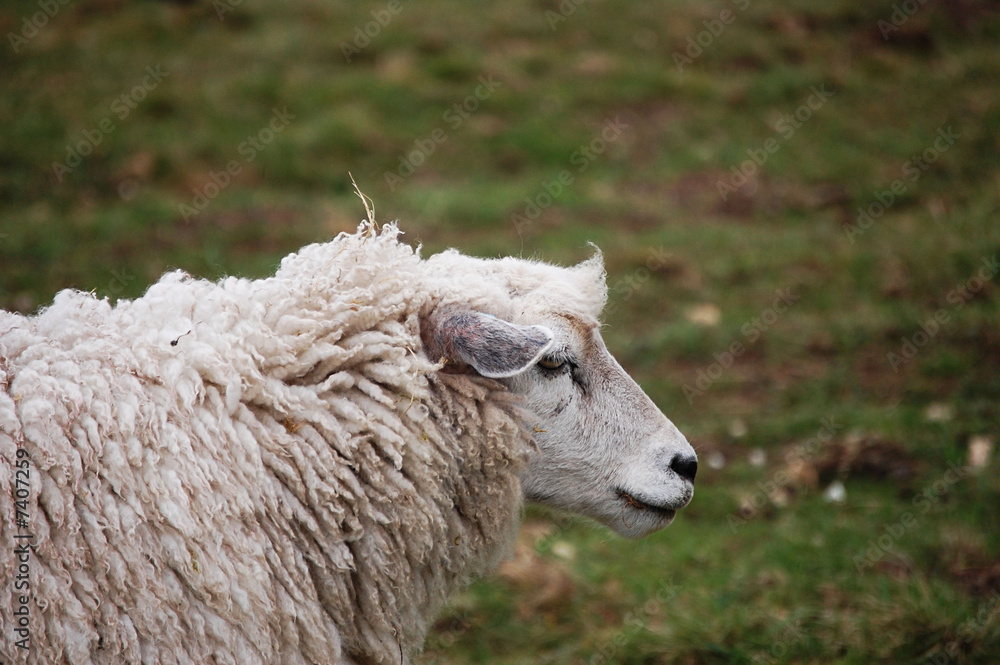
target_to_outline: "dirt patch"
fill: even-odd
[[[991,555],[982,541],[977,535],[966,533],[945,533],[936,560],[940,562],[940,572],[971,596],[978,598],[1000,595],[1000,560],[995,553]]]
[[[993,561],[957,568],[951,571],[951,579],[973,597],[985,597],[1000,593],[1000,561]]]
[[[535,549],[536,543],[542,539],[557,538],[556,527],[550,523],[530,522],[523,524],[513,557],[502,563],[496,575],[510,584],[517,590],[518,596],[517,608],[519,617],[526,620],[541,615],[561,615],[576,593],[576,584],[565,566],[559,560],[541,555]],[[559,550],[560,540],[553,543],[553,551]]]
[[[833,441],[826,446],[823,454],[816,462],[816,470],[823,483],[836,479],[863,477],[881,481],[890,481],[906,483],[913,479],[919,470],[919,462],[900,443],[876,434],[861,433],[848,435],[844,439]]]

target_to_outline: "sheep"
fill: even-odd
[[[0,311],[0,576],[4,601],[0,660],[39,663],[282,663],[409,663],[421,647],[430,622],[449,594],[495,568],[509,550],[526,500],[586,515],[633,539],[667,526],[692,497],[697,461],[691,445],[608,353],[597,321],[607,296],[600,253],[570,269],[517,258],[478,259],[450,250],[425,259],[399,239],[399,227],[365,222],[357,231],[288,255],[270,279],[197,280],[179,271],[166,274],[140,298],[115,303],[68,289],[34,317]]]

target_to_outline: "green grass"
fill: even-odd
[[[696,499],[671,528],[639,542],[625,542],[589,524],[531,509],[515,564],[456,598],[429,638],[426,663],[994,663],[1000,650],[1000,471],[994,457],[983,470],[946,484],[947,463],[964,465],[972,436],[1000,437],[1000,292],[995,275],[967,297],[954,295],[999,248],[1000,112],[994,91],[1000,78],[1000,20],[987,2],[925,4],[885,41],[877,24],[893,14],[894,2],[584,2],[550,29],[556,1],[406,3],[348,63],[341,49],[389,3],[243,1],[219,17],[220,2],[69,1],[27,43],[0,49],[0,307],[32,312],[68,286],[114,298],[137,296],[165,270],[180,268],[203,276],[268,274],[289,250],[354,228],[363,215],[348,174],[374,199],[379,220],[400,219],[407,238],[430,253],[452,245],[482,255],[517,254],[568,263],[585,258],[589,240],[603,247],[613,294],[604,334],[612,350],[703,454]],[[789,468],[784,455],[816,435],[825,417],[838,424],[832,439],[813,451],[781,492],[767,491]],[[727,7],[736,18],[681,72],[673,57]],[[770,139],[779,147],[724,201],[718,187]],[[939,311],[949,319],[897,372],[889,361]],[[849,227],[899,179],[902,188],[892,205],[852,242]],[[746,349],[690,402],[684,392],[736,341]],[[906,166],[950,126],[960,136],[916,178]],[[23,0],[0,9],[3,35],[18,34],[39,5]],[[565,170],[573,179],[526,225],[512,222]],[[814,85],[834,93],[789,134],[781,119],[807,105]],[[909,513],[914,521],[866,566],[864,556]],[[134,96],[126,116],[117,103],[158,67],[167,76]],[[385,179],[430,140],[420,165],[400,183]],[[799,299],[767,323],[777,290],[788,289]],[[69,173],[53,171],[82,141],[88,153]],[[718,322],[700,326],[689,315],[708,304],[718,309]],[[836,479],[846,486],[844,503],[824,502],[823,491]],[[277,108],[294,116],[276,134],[265,131]],[[627,126],[610,141],[598,141],[609,120]],[[227,186],[213,190],[230,161],[240,168]],[[210,195],[197,215],[183,215],[199,193]],[[483,76],[501,84],[475,99]],[[927,408],[944,405],[948,417],[929,421]],[[764,467],[749,464],[753,449],[767,454]],[[725,456],[724,468],[708,468],[713,453]],[[455,112],[472,95],[475,111]]]

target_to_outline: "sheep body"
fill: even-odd
[[[19,617],[0,611],[0,660],[37,663],[400,663],[420,647],[432,617],[448,594],[496,565],[516,529],[522,499],[519,478],[532,446],[515,398],[497,382],[468,374],[448,374],[422,352],[420,318],[444,300],[487,302],[502,297],[489,282],[434,270],[398,238],[396,227],[364,228],[285,258],[275,276],[261,280],[227,278],[215,284],[177,272],[166,275],[141,298],[112,305],[82,292],[64,291],[36,317],[0,312],[0,592],[6,600],[28,593],[28,650],[15,646]],[[29,590],[15,589],[18,543],[31,536]],[[15,464],[20,450],[28,454],[30,486],[25,504],[16,504]],[[15,526],[19,509],[28,516],[26,529]],[[444,261],[452,272],[464,263]]]

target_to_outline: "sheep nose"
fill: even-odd
[[[672,459],[670,465],[670,469],[674,471],[677,475],[693,483],[697,472],[698,464],[696,456],[677,454]]]

